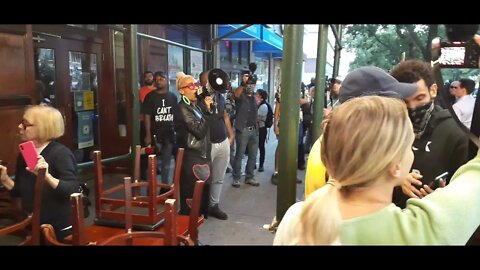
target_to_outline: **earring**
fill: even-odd
[[[190,101],[186,96],[182,95],[182,99],[185,104],[189,105],[192,103]]]

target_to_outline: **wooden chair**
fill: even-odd
[[[198,243],[198,228],[204,221],[203,215],[200,215],[200,209],[204,184],[204,181],[197,181],[195,184],[193,199],[189,199],[192,208],[189,216],[177,215],[175,210],[176,218],[176,224],[175,228],[178,235],[182,235],[191,239],[194,243]],[[94,224],[85,228],[85,242],[92,242],[96,241],[100,242],[115,235],[125,233],[120,227],[111,227]],[[177,158],[177,165],[174,173],[173,196],[176,202],[175,202],[174,210],[178,208],[181,167],[181,163],[183,159],[184,149],[180,147]],[[132,191],[142,183],[131,183]],[[66,242],[73,243],[73,237],[71,236],[65,239]],[[165,231],[164,226],[156,229],[161,232]]]
[[[177,235],[175,228],[176,220],[176,212],[175,208],[176,200],[172,199],[167,199],[165,202],[165,215],[164,232],[133,231],[132,220],[132,196],[131,181],[130,177],[124,177],[125,195],[125,233],[115,235],[101,242],[100,245],[131,245],[135,244],[148,245],[176,245],[180,244],[187,245],[194,245],[194,242],[188,237]]]
[[[175,209],[176,203],[174,199],[167,199],[165,203],[165,221],[161,231],[156,232],[140,231],[133,232],[132,219],[132,185],[130,177],[124,177],[125,197],[125,209],[124,213],[125,221],[125,229],[94,225],[85,229],[84,225],[83,210],[83,206],[80,194],[76,195],[72,195],[73,219],[72,226],[73,234],[69,237],[65,239],[68,244],[58,242],[56,238],[52,227],[48,224],[42,224],[42,230],[48,244],[60,246],[73,245],[141,245],[194,245],[194,242],[187,236],[177,235],[176,226],[177,211]]]
[[[176,183],[179,183],[180,171],[183,159],[183,148],[179,149],[176,161],[174,180],[174,184],[170,185],[156,182],[157,172],[156,170],[157,164],[155,155],[149,155],[148,159],[149,177],[148,182],[140,182],[139,177],[140,173],[139,169],[140,165],[140,146],[137,146],[135,161],[134,177],[132,185],[135,195],[132,201],[133,207],[139,207],[148,209],[148,215],[133,214],[133,225],[135,229],[142,230],[157,230],[163,222],[165,211],[158,211],[158,204],[164,204],[166,199],[171,198],[178,199],[178,189]],[[103,189],[103,173],[101,163],[101,151],[94,151],[95,178],[95,186],[96,194],[95,203],[96,217],[94,223],[98,225],[117,227],[124,227],[124,212],[115,211],[124,205],[124,199],[115,199],[107,196],[120,191],[124,188],[121,184],[106,190]],[[149,191],[148,196],[138,196],[140,187],[148,187]],[[158,187],[169,190],[161,195],[157,195]]]
[[[33,209],[32,213],[27,216],[22,220],[12,225],[0,228],[0,238],[12,236],[17,237],[21,237],[21,240],[16,244],[21,245],[40,245],[40,219],[42,196],[43,187],[45,180],[46,169],[39,169],[36,179],[35,186]],[[4,207],[0,209],[0,216],[9,216],[18,215],[19,211],[18,209]]]
[[[177,227],[177,234],[189,237],[194,243],[198,244],[198,228],[204,221],[204,216],[200,214],[200,206],[201,206],[203,190],[205,182],[198,180],[195,184],[193,198],[188,200],[187,205],[188,203],[191,207],[190,215],[178,215],[176,229]]]
[[[72,207],[72,239],[71,244],[62,243],[57,240],[53,227],[49,224],[41,224],[41,231],[44,237],[46,245],[59,246],[84,245],[86,244],[85,236],[84,217],[84,210],[82,196],[84,196],[80,193],[74,193],[70,195],[70,200]]]

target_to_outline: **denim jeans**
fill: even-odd
[[[246,149],[248,149],[248,157],[246,169],[246,175],[245,179],[250,179],[254,177],[254,169],[256,161],[257,156],[259,136],[258,133],[258,129],[248,130],[246,127],[243,131],[236,130],[235,141],[236,139],[236,148],[232,174],[234,180],[240,180],[241,174],[242,157],[245,153]]]

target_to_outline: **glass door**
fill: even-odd
[[[101,45],[96,43],[55,38],[43,36],[34,46],[35,73],[36,79],[36,96],[37,104],[42,102],[52,105],[61,111],[65,120],[65,135],[58,140],[71,149],[74,153],[78,162],[90,161],[90,152],[95,149],[100,149],[99,130],[98,92],[101,86],[100,79],[101,64],[98,60],[102,57]]]

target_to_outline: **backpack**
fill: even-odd
[[[271,107],[269,103],[267,102],[264,103],[267,105],[268,110],[265,123],[266,128],[271,128],[273,124],[273,112]]]

